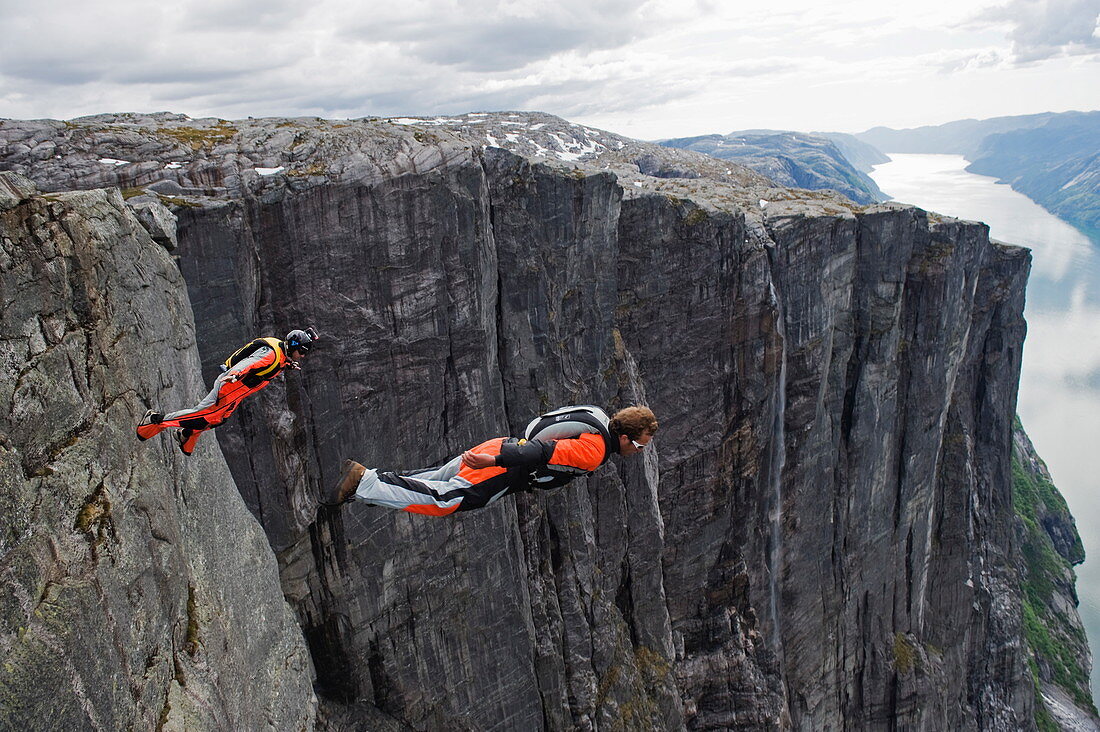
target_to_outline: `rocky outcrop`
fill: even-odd
[[[199,344],[207,381],[224,355],[251,336],[312,323],[326,338],[303,370],[254,397],[218,435],[236,483],[279,556],[282,586],[305,631],[317,672],[321,725],[335,729],[359,719],[423,729],[1030,728],[1035,724],[1035,685],[1028,668],[1010,458],[1028,253],[989,242],[986,227],[891,204],[863,209],[834,194],[793,191],[709,162],[675,179],[645,174],[691,164],[672,149],[651,166],[611,150],[592,159],[533,161],[474,139],[469,131],[423,122],[250,121],[229,123],[170,120],[171,125],[238,132],[199,150],[167,174],[186,192],[213,169],[226,190],[166,199],[179,219],[178,254],[202,337]],[[489,509],[435,520],[353,504],[337,511],[316,504],[345,456],[390,469],[436,464],[489,435],[517,432],[538,410],[568,402],[650,403],[662,423],[655,448],[554,492],[517,496]],[[61,145],[39,173],[52,188],[86,184],[86,159],[127,159],[120,148]],[[49,131],[5,122],[9,166],[36,173],[29,157]],[[127,120],[127,151],[168,134]],[[311,157],[273,142],[288,129],[308,141]],[[146,192],[159,184],[134,175]]]
[[[262,530],[244,507],[214,440],[186,461],[168,440],[139,445],[132,430],[152,398],[184,404],[202,394],[192,316],[181,274],[162,248],[154,243],[115,190],[39,196],[29,181],[4,173],[0,177],[0,331],[0,484],[0,598],[0,726],[69,729],[311,729],[315,715],[311,663],[301,633],[280,593],[276,564]]]
[[[1031,442],[1017,420],[1013,434],[1012,474],[1014,503],[1018,515],[1017,530],[1024,563],[1023,604],[1025,638],[1030,654],[1029,665],[1036,682],[1037,718],[1046,718],[1064,730],[1100,730],[1100,722],[1092,699],[1089,682],[1092,660],[1084,629],[1076,610],[1078,603],[1073,567],[1085,560],[1082,542],[1064,499],[1055,488],[1045,464],[1037,455]]]
[[[832,189],[861,205],[884,201],[886,197],[866,172],[854,166],[833,140],[823,135],[771,130],[734,131],[728,135],[715,134],[665,140],[660,143],[668,147],[699,152],[746,166],[766,176],[779,185],[812,190]],[[848,144],[849,150],[862,143],[853,138]]]

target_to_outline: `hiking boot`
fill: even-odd
[[[136,431],[138,439],[144,441],[159,433],[161,429],[157,426],[164,420],[164,415],[149,408],[138,424]]]
[[[327,496],[327,505],[340,505],[352,499],[360,481],[366,471],[365,466],[350,460],[345,460],[342,467],[342,474],[334,489]]]

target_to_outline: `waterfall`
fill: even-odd
[[[785,425],[787,358],[787,341],[785,327],[785,315],[775,287],[774,279],[769,286],[771,295],[776,305],[778,335],[780,342],[780,366],[774,401],[774,414],[769,471],[772,504],[769,513],[769,519],[771,531],[768,556],[770,611],[772,626],[771,644],[778,659],[782,660],[782,643],[780,629],[779,594],[779,579],[782,557],[782,475],[785,463]]]

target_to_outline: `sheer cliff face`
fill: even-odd
[[[826,195],[782,191],[749,189],[701,179],[622,186],[612,173],[539,166],[504,151],[408,140],[400,176],[378,164],[331,162],[348,174],[253,181],[228,195],[177,206],[180,262],[203,338],[198,341],[208,382],[225,354],[252,336],[313,323],[325,337],[306,365],[246,404],[218,435],[236,482],[280,557],[282,585],[307,635],[328,723],[391,718],[419,727],[487,729],[648,728],[1020,728],[1032,725],[1034,693],[1024,648],[1009,456],[1021,343],[1027,252],[989,243],[985,228],[894,205],[859,209]],[[409,469],[437,463],[488,436],[517,431],[538,410],[568,402],[595,402],[613,408],[640,400],[652,405],[662,425],[654,447],[553,493],[518,496],[486,510],[436,520],[361,506],[318,510],[317,497],[347,456],[378,467]],[[64,174],[50,162],[49,185],[64,187]]]
[[[276,567],[262,532],[240,501],[223,459],[213,443],[186,462],[166,439],[139,446],[132,428],[144,411],[146,394],[184,403],[201,390],[188,296],[176,265],[150,238],[115,190],[37,196],[28,181],[0,175],[0,330],[0,503],[0,728],[51,726],[60,729],[256,729],[269,724],[284,730],[312,727],[315,706],[310,659],[294,619],[279,592]]]
[[[857,214],[807,216],[790,203],[760,224],[662,195],[623,196],[610,175],[567,176],[505,154],[362,187],[330,186],[182,213],[180,253],[198,312],[252,313],[237,329],[212,334],[205,356],[212,362],[249,334],[311,321],[332,338],[303,373],[224,433],[236,476],[285,560],[284,587],[298,600],[325,693],[331,698],[369,699],[394,717],[428,725],[595,727],[626,720],[663,727],[876,725],[1014,727],[1031,719],[1032,693],[1020,637],[1007,457],[1021,340],[1026,253],[989,244],[983,226],[936,220],[909,208],[880,208]],[[484,512],[434,522],[357,505],[313,519],[312,499],[348,456],[372,465],[410,468],[438,462],[487,435],[514,432],[540,408],[578,400],[623,405],[643,396],[662,419],[657,464],[618,464],[555,494],[522,497]],[[227,270],[199,254],[216,250],[247,274],[228,303],[210,283]]]

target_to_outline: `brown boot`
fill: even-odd
[[[366,469],[362,464],[346,459],[342,467],[342,474],[334,489],[328,496],[328,505],[338,505],[351,500]]]

